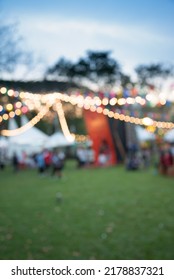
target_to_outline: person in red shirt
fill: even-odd
[[[49,170],[50,167],[52,162],[52,154],[49,150],[45,150],[44,153],[44,158],[46,170]]]
[[[163,174],[167,174],[169,169],[173,164],[173,159],[172,155],[168,149],[164,149],[166,150],[162,151],[160,159],[160,165],[162,170],[161,170]]]

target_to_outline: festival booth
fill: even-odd
[[[2,149],[6,149],[8,146],[8,139],[6,137],[2,136],[0,136],[0,148]]]
[[[165,141],[170,143],[174,143],[174,129],[171,130],[170,130],[164,135],[164,139]]]
[[[89,136],[92,142],[92,149],[94,150],[95,156],[95,164],[99,164],[99,159],[101,155],[101,153],[107,153],[108,160],[107,165],[114,165],[117,163],[117,159],[114,144],[109,125],[107,117],[103,114],[99,114],[95,112],[92,112],[88,110],[84,110],[83,112],[86,126],[88,133]]]
[[[44,148],[51,149],[55,148],[64,147],[70,146],[74,144],[74,141],[71,141],[66,138],[63,134],[64,133],[59,132],[55,132],[54,134],[48,137],[44,145]]]
[[[8,141],[6,137],[0,136],[0,169],[3,169],[6,161],[7,153],[8,145]]]
[[[137,125],[136,127],[135,125],[135,129],[138,141],[141,143],[148,141],[154,141],[155,139],[155,135],[152,133],[148,131],[142,127]]]
[[[10,158],[13,156],[14,152],[16,152],[20,157],[23,152],[28,155],[31,155],[38,152],[42,149],[44,144],[48,138],[48,136],[44,133],[35,127],[32,127],[27,130],[26,131],[15,136],[10,136],[9,139],[9,149],[8,154]],[[9,121],[9,125],[8,130],[13,130],[18,128],[16,121],[14,119],[10,119]],[[21,126],[25,126],[24,125],[29,122],[26,116],[22,116],[21,119]]]

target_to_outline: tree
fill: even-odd
[[[9,25],[1,25],[0,28],[0,73],[7,72],[13,72],[13,71],[18,64],[29,64],[31,60],[31,54],[25,52],[21,47],[21,43],[22,39],[18,34],[17,26],[16,24],[13,24]]]
[[[120,79],[121,70],[119,64],[114,59],[110,57],[111,52],[109,51],[95,52],[97,51],[88,51],[86,61],[88,65],[89,70],[88,71],[88,76],[89,80],[90,80],[101,86],[109,84],[114,85],[115,81]]]
[[[89,70],[90,72],[88,61],[87,62],[85,58],[80,58],[78,62],[74,64],[73,70],[74,72],[74,76],[77,78],[81,78],[88,77],[89,75]]]
[[[114,59],[110,57],[111,51],[104,51],[100,52],[96,51],[88,51],[86,56],[81,58],[75,63],[73,63],[67,60],[62,58],[53,66],[49,68],[46,72],[46,77],[56,77],[60,80],[61,79],[69,80],[83,84],[83,82],[87,80],[96,84],[101,88],[107,85],[113,85],[116,81],[121,79],[121,70],[119,64]]]
[[[125,87],[129,84],[133,84],[133,83],[130,76],[128,75],[123,74],[125,73],[120,73],[120,78],[121,84],[124,88]]]
[[[45,73],[46,78],[50,78],[49,77],[53,78],[57,78],[59,80],[68,80],[73,78],[74,74],[74,66],[72,62],[64,58],[60,58],[57,63],[53,66],[47,69],[46,74]]]
[[[157,64],[144,65],[140,65],[135,68],[136,73],[137,73],[139,83],[143,85],[150,84],[154,83],[154,80],[157,78],[166,78],[173,75],[173,68],[172,66],[168,66],[161,63],[155,63]]]

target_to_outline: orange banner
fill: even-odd
[[[102,160],[102,156],[99,155],[102,154],[102,153],[106,155],[107,155],[108,159],[107,163],[108,165],[112,165],[116,164],[117,160],[116,159],[116,154],[114,145],[109,126],[107,118],[105,115],[94,112],[92,112],[89,110],[84,110],[84,117],[87,130],[89,136],[93,142],[93,148],[95,152],[96,164],[100,164],[100,157]]]

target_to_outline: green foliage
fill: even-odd
[[[32,58],[31,53],[26,52],[21,46],[21,42],[22,40],[18,33],[18,29],[16,24],[6,25],[1,24],[0,29],[0,73],[7,72],[13,72],[18,64],[21,64],[30,65],[31,63]]]
[[[35,170],[24,170],[15,175],[9,167],[1,173],[0,204],[1,205],[0,218],[0,259],[170,259],[174,259],[173,240],[174,225],[173,221],[174,213],[173,198],[174,194],[173,179],[152,174],[152,170],[144,171],[128,172],[121,166],[102,169],[91,169],[77,170],[74,162],[67,162],[62,180],[50,176],[40,177]],[[61,194],[62,199],[57,201],[57,194]]]
[[[110,53],[109,51],[101,52],[88,51],[86,60],[89,66],[89,71],[88,75],[89,79],[97,83],[109,84],[113,84],[116,80],[120,79],[120,67],[118,63],[112,58],[110,57]]]
[[[65,81],[66,79],[66,77],[71,78],[73,77],[73,66],[72,62],[63,58],[60,58],[58,62],[52,67],[47,70],[46,75],[46,76],[49,75],[56,77],[57,76],[60,78],[58,79],[63,78]]]
[[[168,66],[161,63],[155,63],[157,64],[141,65],[137,66],[135,70],[137,74],[139,82],[142,84],[148,84],[150,81],[152,84],[152,80],[155,78],[166,78],[172,75],[173,73],[173,68],[172,66]]]
[[[110,58],[111,52],[109,51],[88,51],[86,56],[81,58],[75,63],[73,63],[63,58],[62,58],[53,66],[49,68],[46,72],[46,77],[50,77],[54,78],[57,76],[58,79],[71,80],[75,81],[82,82],[82,79],[88,80],[97,84],[100,86],[108,85],[109,84],[113,84],[121,78],[121,69],[117,61],[111,57]]]
[[[71,132],[77,134],[81,134],[86,135],[87,133],[84,119],[83,118],[79,118],[71,117],[67,116],[67,121],[69,129],[70,127]]]

